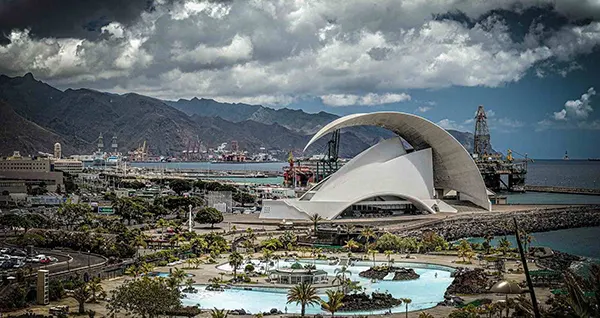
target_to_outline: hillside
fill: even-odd
[[[64,145],[63,149],[68,152],[73,150],[69,143],[59,135],[36,124],[24,118],[15,112],[11,106],[4,102],[0,102],[0,146],[1,144],[0,155],[4,156],[11,155],[16,150],[25,153],[34,154],[39,151],[43,152],[52,153],[54,143],[59,142]]]
[[[277,110],[257,105],[219,103],[208,99],[179,100],[175,102],[168,102],[133,93],[120,95],[85,89],[69,89],[62,91],[37,80],[29,73],[22,77],[0,76],[0,107],[2,126],[0,133],[0,153],[9,154],[18,149],[24,154],[35,154],[39,151],[50,151],[54,142],[62,142],[64,154],[89,153],[95,151],[98,134],[103,133],[107,148],[113,135],[118,137],[119,151],[126,152],[138,147],[144,140],[148,143],[150,152],[155,155],[176,155],[186,148],[190,141],[202,140],[209,148],[235,139],[242,149],[254,152],[261,148],[285,150],[302,150],[312,134],[338,116],[323,112],[315,114],[306,113],[300,110],[282,109]],[[375,127],[354,127],[342,130],[341,156],[350,157],[355,155],[381,139],[393,136],[391,132]],[[472,149],[472,134],[455,131],[450,131],[468,150]],[[326,151],[327,138],[323,138],[308,150],[308,155]]]

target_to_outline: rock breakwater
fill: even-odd
[[[593,206],[577,206],[560,208],[542,209],[537,209],[529,211],[466,214],[462,216],[453,217],[439,222],[432,225],[425,226],[419,229],[406,232],[399,231],[401,235],[417,237],[421,237],[423,232],[428,230],[433,231],[441,235],[448,240],[455,240],[467,237],[481,237],[487,235],[505,235],[514,234],[514,226],[512,218],[516,217],[521,229],[527,232],[540,232],[571,228],[594,226],[600,226],[600,206],[595,205]]]

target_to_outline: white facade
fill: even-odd
[[[327,219],[334,219],[350,206],[385,201],[396,204],[409,203],[424,213],[448,212],[457,212],[455,208],[440,199],[442,194],[452,190],[457,191],[460,200],[467,200],[487,210],[491,210],[491,205],[487,197],[485,185],[475,163],[464,147],[442,128],[423,118],[414,115],[394,112],[383,112],[379,113],[356,114],[343,117],[327,125],[313,137],[306,147],[329,132],[346,127],[364,125],[372,125],[386,128],[396,133],[410,144],[414,150],[407,152],[398,136],[382,141],[355,157],[336,172],[315,186],[299,199],[264,200],[260,218],[294,219],[307,219],[310,215],[317,214]]]

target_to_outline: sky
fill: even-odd
[[[473,117],[479,104],[487,109],[492,144],[499,152],[508,149],[537,158],[561,158],[567,150],[571,158],[600,157],[600,95],[600,0],[379,0],[375,1],[319,0],[264,0],[224,1],[172,0],[64,0],[48,1],[26,0],[0,0],[0,73],[16,77],[31,71],[35,77],[61,89],[83,87],[117,93],[134,92],[163,99],[202,97],[225,102],[241,102],[279,108],[287,107],[312,112],[326,111],[340,115],[387,110],[416,113],[444,127],[473,132]]]

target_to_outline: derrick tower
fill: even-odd
[[[98,152],[102,152],[104,148],[104,144],[102,132],[101,132],[98,138],[97,149],[98,147]]]
[[[482,105],[480,105],[477,110],[475,118],[475,125],[474,140],[473,153],[480,157],[491,153],[490,140],[490,135],[487,122],[487,118],[486,114]]]

